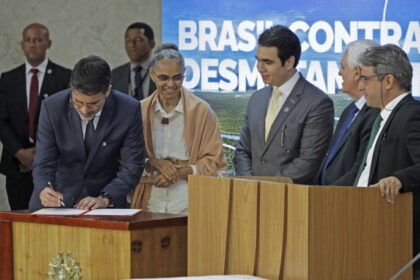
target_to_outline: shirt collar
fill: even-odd
[[[299,72],[297,70],[292,77],[287,81],[277,88],[282,92],[283,95],[288,96],[289,96],[291,92],[296,84],[300,76]],[[274,87],[273,85],[273,90],[274,90],[278,87]]]
[[[46,57],[43,62],[39,65],[35,67],[31,65],[28,61],[26,61],[25,66],[25,71],[26,75],[30,73],[32,68],[33,70],[34,68],[38,69],[39,72],[46,73],[46,69],[48,64],[48,58]]]
[[[381,110],[380,114],[383,120],[387,120],[390,115],[395,107],[396,107],[403,98],[410,94],[410,92],[406,92],[402,94],[395,98],[386,105],[384,109]]]
[[[355,105],[358,109],[360,111],[363,107],[365,105],[366,101],[364,96],[363,95],[360,99],[359,97],[359,100],[355,101]]]
[[[160,113],[168,114],[163,108],[160,103],[159,98],[156,98],[155,112],[160,111],[162,112]],[[169,113],[177,111],[181,113],[183,113],[183,108],[182,97],[181,97],[176,107],[170,112]]]
[[[145,62],[140,65],[142,68],[141,72],[142,70],[142,72],[148,69],[150,65],[151,60],[149,57],[149,59],[145,61]],[[136,65],[134,65],[134,64],[130,62],[130,67],[131,71],[134,71],[134,68],[138,66]]]

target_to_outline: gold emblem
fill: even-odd
[[[59,253],[51,260],[49,264],[48,275],[48,280],[81,280],[81,275],[79,266],[75,258],[68,253],[64,252],[63,253]]]

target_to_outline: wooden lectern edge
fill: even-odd
[[[187,216],[185,215],[164,214],[158,213],[154,213],[143,211],[131,217],[100,217],[78,216],[50,216],[32,215],[30,214],[36,210],[17,210],[19,211],[0,212],[0,220],[7,220],[17,222],[26,222],[72,226],[122,230],[130,230],[146,228],[159,227],[163,225],[168,226],[182,226],[187,224]]]

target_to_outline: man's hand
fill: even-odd
[[[19,160],[20,164],[20,171],[24,173],[29,171],[33,169],[33,164],[35,152],[35,147],[32,148],[23,149],[19,149],[14,156]]]
[[[92,197],[88,196],[79,201],[79,203],[74,206],[75,208],[79,209],[90,210],[102,208],[107,208],[109,204],[109,200],[100,196],[96,197]]]
[[[41,203],[44,207],[61,207],[61,202],[63,199],[63,194],[59,192],[54,191],[52,188],[48,187],[45,187],[41,192],[39,196]]]
[[[384,197],[386,196],[388,202],[393,203],[395,202],[396,198],[399,193],[399,191],[402,187],[402,183],[401,182],[398,178],[394,176],[390,176],[382,179],[377,183],[373,185],[368,186],[371,187],[379,187],[381,196]]]
[[[174,163],[169,160],[162,159],[158,159],[154,158],[149,160],[150,165],[154,168],[169,181],[173,183],[179,180],[178,173],[178,169]]]

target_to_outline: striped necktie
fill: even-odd
[[[356,186],[365,167],[366,163],[367,156],[372,146],[377,134],[379,130],[382,119],[383,118],[379,115],[378,115],[372,127],[371,133],[364,156],[357,175],[353,185]]]
[[[282,94],[282,92],[277,88],[276,88],[273,93],[271,103],[269,110],[266,115],[265,122],[265,140],[266,142],[272,125],[277,115],[279,108],[279,99]]]
[[[329,153],[326,161],[323,167],[322,174],[322,184],[325,185],[325,176],[326,170],[331,161],[335,154],[338,148],[338,147],[342,140],[346,131],[347,131],[355,116],[359,109],[353,104],[352,108],[346,120],[346,121],[342,127],[336,141],[333,146]]]

